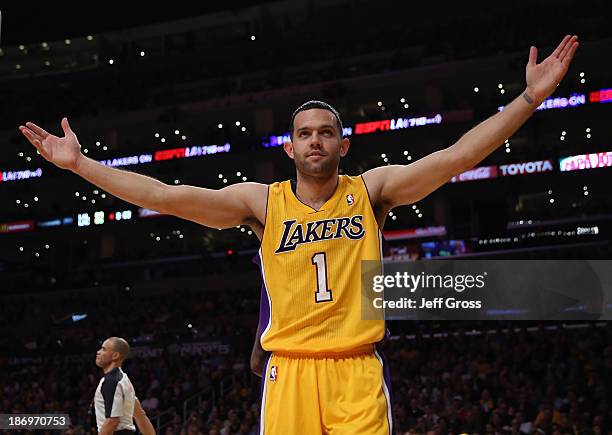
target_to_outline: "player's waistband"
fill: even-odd
[[[274,356],[293,358],[310,358],[319,359],[342,358],[351,357],[366,354],[374,354],[374,344],[368,344],[344,351],[337,352],[329,351],[314,352],[292,351],[271,351]]]

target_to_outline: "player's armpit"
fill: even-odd
[[[420,200],[428,195],[450,180],[454,176],[466,170],[465,161],[457,153],[453,153],[453,146],[433,153],[409,165],[393,165],[374,168],[364,173],[363,178],[369,193],[373,206],[388,209],[399,206],[411,204]]]
[[[218,190],[183,185],[175,186],[168,185],[164,188],[162,204],[157,211],[193,221],[211,228],[227,228],[248,223],[254,220],[259,221],[263,226],[265,219],[268,186],[260,183],[240,183]]]
[[[264,376],[263,375],[264,367],[266,357],[266,353],[261,346],[259,332],[256,336],[253,346],[250,359],[250,366],[252,373],[260,377]]]

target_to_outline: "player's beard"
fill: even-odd
[[[295,155],[294,161],[296,166],[297,171],[304,175],[314,178],[322,179],[330,177],[338,173],[340,155],[336,153],[329,153],[315,162],[304,155],[302,156]]]

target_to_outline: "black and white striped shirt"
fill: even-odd
[[[120,417],[119,425],[117,426],[116,431],[124,430],[135,431],[135,427],[133,423],[133,415],[136,397],[134,388],[126,374],[119,368],[115,368],[105,374],[99,383],[94,396],[94,407],[98,432],[100,431],[106,419],[112,417]]]

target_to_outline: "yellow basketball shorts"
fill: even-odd
[[[268,357],[263,375],[260,426],[260,435],[328,435],[392,435],[392,412],[390,382],[388,367],[380,353],[371,347],[366,351],[340,355],[315,357],[295,354],[273,353]]]

